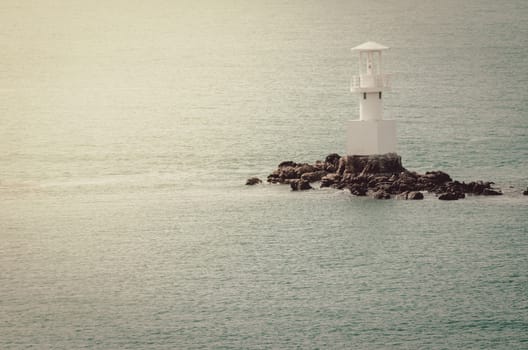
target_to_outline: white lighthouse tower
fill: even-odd
[[[383,120],[383,92],[390,90],[390,75],[383,72],[382,59],[382,51],[387,50],[389,48],[374,42],[367,42],[353,48],[352,51],[359,53],[359,71],[358,75],[354,76],[351,83],[351,92],[358,94],[360,101],[360,107],[359,120],[349,121],[347,126],[346,143],[346,151],[347,155],[365,155],[382,154],[396,152],[396,122],[393,120]]]

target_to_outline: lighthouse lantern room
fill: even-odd
[[[380,154],[396,152],[396,122],[393,120],[383,120],[383,104],[384,92],[390,90],[390,75],[383,72],[382,57],[382,51],[387,50],[389,48],[374,42],[367,42],[353,48],[352,51],[359,53],[359,73],[352,78],[351,87],[351,92],[358,94],[359,100],[359,120],[349,121],[347,126],[346,145],[346,153],[349,155],[365,155]]]

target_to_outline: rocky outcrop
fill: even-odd
[[[400,156],[394,153],[368,156],[355,155],[342,157],[334,153],[327,156],[324,161],[317,161],[313,164],[286,161],[279,164],[278,168],[267,177],[268,182],[273,183],[290,184],[291,190],[298,191],[311,189],[314,182],[320,182],[320,187],[329,187],[339,189],[346,189],[352,194],[358,196],[370,196],[377,199],[387,199],[393,197],[408,200],[420,200],[424,198],[423,192],[433,193],[441,200],[456,200],[465,198],[466,194],[481,195],[502,195],[501,191],[492,187],[493,183],[480,181],[464,182],[454,181],[447,173],[440,171],[432,171],[421,174],[407,170],[403,167]]]
[[[252,177],[248,179],[247,178],[246,185],[254,185],[262,183],[262,179],[261,181],[258,177]]]
[[[295,179],[289,182],[290,186],[293,191],[299,191],[312,189],[312,186],[311,186],[309,181],[301,179]]]

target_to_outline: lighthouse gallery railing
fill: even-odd
[[[355,90],[356,89],[376,89],[378,88],[383,89],[387,89],[391,87],[390,80],[391,74],[376,74],[374,75],[365,75],[353,76],[351,82],[351,89]]]

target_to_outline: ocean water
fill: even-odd
[[[528,197],[521,195],[528,183],[528,2],[520,0],[404,1],[108,1],[21,1],[0,3],[0,291],[0,349],[118,349],[528,349]],[[347,90],[358,65],[348,48],[372,39],[392,47],[385,56],[386,70],[394,74],[393,91],[385,94],[385,114],[398,121],[399,152],[406,167],[416,171],[443,170],[460,180],[491,180],[506,193],[500,197],[473,197],[446,203],[428,195],[424,201],[377,201],[326,188],[294,194],[284,185],[243,186],[248,176],[266,177],[282,160],[311,161],[344,151],[344,123],[358,116],[358,99]]]

